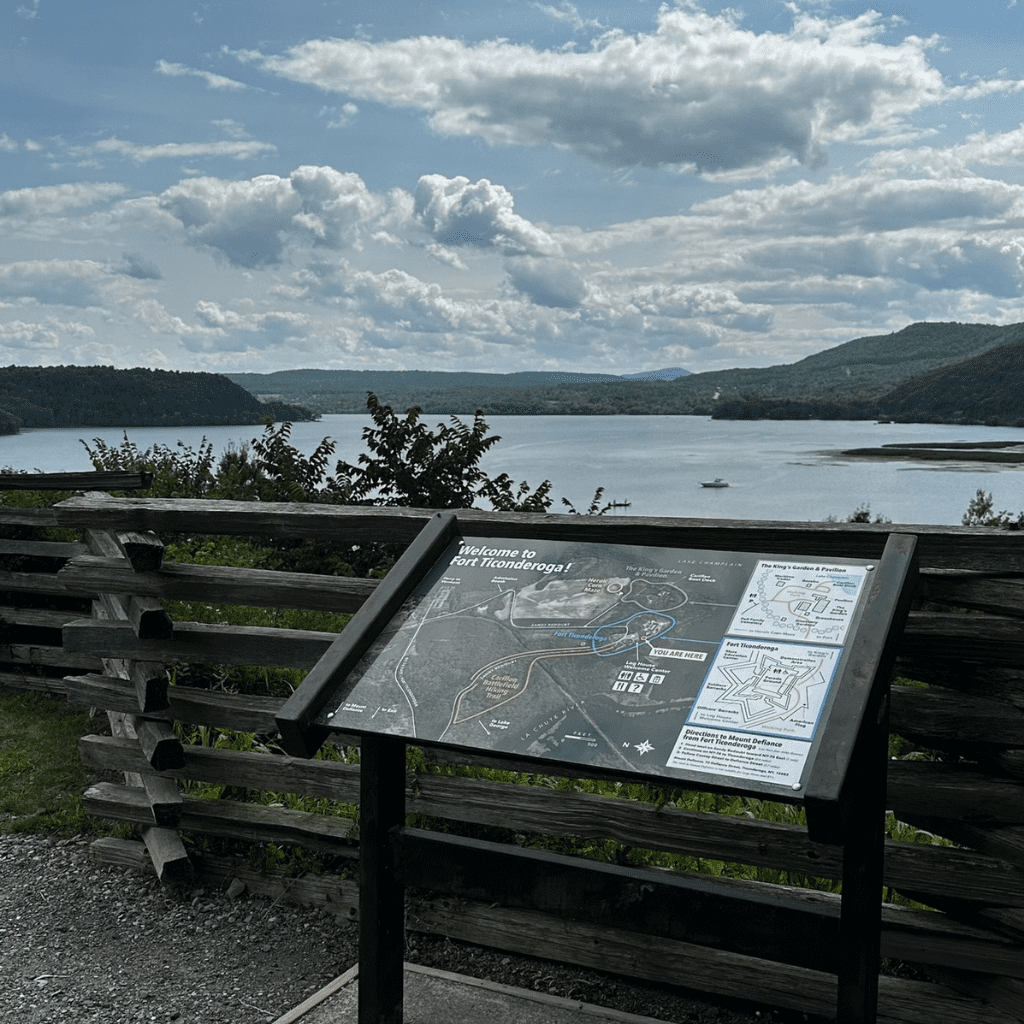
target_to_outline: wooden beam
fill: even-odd
[[[201,601],[212,604],[235,604],[265,607],[288,607],[339,612],[356,611],[377,588],[380,581],[376,580],[217,566],[166,563],[158,572],[134,572],[123,560],[85,555],[75,558],[64,566],[59,575],[61,585],[70,593],[89,595],[103,591],[182,601]]]
[[[350,819],[223,800],[184,798],[179,829],[260,843],[270,842],[296,844],[315,851],[341,856],[356,857],[359,851],[349,840],[355,826]],[[144,793],[141,800],[130,795],[127,787],[98,782],[83,795],[83,808],[89,813],[104,818],[127,821],[141,825],[153,825],[152,811]]]
[[[904,737],[916,739],[929,746],[943,749],[986,746],[1007,746],[1024,747],[1024,711],[1006,702],[934,688],[929,689],[895,686],[892,691],[891,731]]]
[[[88,550],[87,546],[80,543],[0,539],[0,554],[7,555],[22,555],[63,560],[86,554]]]
[[[447,894],[458,899],[487,900],[501,906],[551,913],[573,923],[614,923],[616,928],[707,946],[832,973],[838,970],[839,906],[814,899],[813,895],[773,886],[722,885],[719,878],[620,867],[528,848],[520,849],[486,841],[403,828],[394,833],[392,841],[399,880],[409,887]]]
[[[0,491],[79,490],[135,490],[146,489],[152,486],[153,473],[147,472],[96,471],[91,472],[0,474]]]
[[[159,771],[181,768],[184,764],[183,747],[169,723],[133,715],[132,723],[137,735],[141,751],[154,770]]]
[[[151,531],[140,532],[136,531],[120,531],[113,534],[115,542],[135,572],[156,571],[161,567],[164,554],[164,543]]]
[[[548,513],[501,513],[472,509],[459,511],[460,525],[465,536],[564,540],[568,534],[581,541],[810,555],[879,558],[888,533],[916,534],[922,567],[962,569],[966,564],[980,571],[1024,572],[1024,532],[1015,533],[988,527],[955,527],[915,524],[805,523],[619,516],[609,517],[568,516]],[[236,535],[266,535],[327,540],[344,539],[346,543],[411,542],[435,510],[190,499],[100,498],[83,496],[68,499],[53,507],[60,526],[152,530],[158,533],[202,533]]]

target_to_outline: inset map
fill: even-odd
[[[792,562],[758,561],[747,590],[727,631],[731,634],[781,639],[800,639],[818,643],[840,644],[844,642],[868,569],[860,566],[816,564]]]

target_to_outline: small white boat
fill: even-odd
[[[729,486],[729,484],[721,478],[717,478],[712,481],[702,481],[701,486],[705,488],[725,488]]]

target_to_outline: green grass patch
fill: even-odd
[[[81,736],[97,731],[96,724],[87,713],[70,710],[62,699],[35,693],[0,691],[0,832],[56,833],[68,837],[83,833],[105,833],[103,826],[81,809],[81,794],[94,780],[90,772],[79,760],[78,741]]]

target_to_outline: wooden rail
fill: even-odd
[[[110,863],[152,864],[165,879],[194,869],[218,878],[244,873],[254,890],[307,899],[351,918],[358,900],[353,885],[331,877],[287,880],[255,875],[236,863],[184,856],[180,829],[258,842],[291,843],[349,859],[358,853],[351,808],[340,816],[181,795],[180,785],[199,782],[267,793],[290,793],[352,806],[360,801],[358,765],[180,744],[171,727],[174,722],[251,733],[272,746],[281,699],[166,685],[168,663],[310,667],[333,640],[333,633],[170,622],[160,602],[174,600],[354,613],[376,591],[378,581],[162,562],[161,534],[268,535],[345,543],[410,541],[432,514],[430,510],[124,498],[91,494],[69,499],[38,517],[0,508],[0,525],[56,525],[81,531],[81,543],[43,550],[20,538],[0,554],[52,558],[53,573],[4,571],[0,617],[10,628],[55,628],[64,613],[19,607],[18,595],[42,594],[92,602],[92,618],[78,611],[62,622],[61,642],[50,649],[8,641],[0,685],[16,684],[19,664],[50,665],[49,688],[78,704],[108,710],[113,736],[84,738],[80,755],[92,767],[124,773],[125,785],[91,788],[85,804],[95,814],[135,823],[143,842],[99,841],[93,854]],[[897,673],[928,686],[893,686],[891,732],[918,746],[927,758],[890,761],[887,803],[898,819],[949,839],[957,846],[888,841],[885,848],[884,885],[943,912],[883,909],[883,955],[917,963],[935,982],[881,979],[880,1021],[1021,1021],[1024,993],[1024,534],[979,528],[580,517],[579,539],[787,553],[877,557],[889,531],[916,533],[922,569],[914,609],[898,648]],[[428,822],[435,819],[528,834],[595,840],[827,879],[842,877],[836,848],[811,842],[801,826],[694,812],[611,797],[420,771],[407,776],[406,811]],[[608,929],[578,917],[570,930],[542,904],[495,907],[480,901],[470,882],[454,882],[448,899],[424,897],[409,905],[409,927],[657,980],[683,957],[689,984],[720,995],[768,1000],[793,1009],[828,1014],[834,1004],[834,981],[815,959],[766,967],[772,943],[752,929],[747,947],[710,949],[667,925]],[[459,512],[467,535],[542,538],[554,535],[564,516]],[[737,899],[804,901],[827,932],[837,900],[827,893],[736,881]],[[437,752],[437,762],[488,766],[493,760]],[[553,766],[547,777],[571,774]]]

